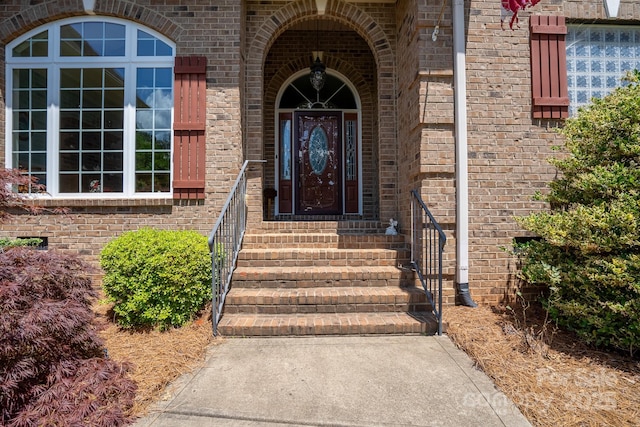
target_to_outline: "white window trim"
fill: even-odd
[[[47,194],[29,195],[34,198],[75,199],[173,199],[173,161],[170,162],[170,188],[169,192],[135,193],[135,104],[136,89],[135,69],[139,67],[168,68],[173,69],[176,49],[175,43],[166,37],[149,28],[133,22],[116,18],[99,16],[66,18],[46,24],[29,31],[5,46],[5,89],[6,99],[5,118],[5,167],[13,168],[13,158],[12,136],[13,128],[13,68],[36,68],[47,69]],[[124,94],[125,98],[123,132],[123,192],[85,193],[58,193],[59,162],[58,158],[59,142],[59,70],[64,67],[76,65],[80,68],[91,68],[95,59],[95,68],[125,68],[125,83]],[[59,57],[59,48],[60,26],[81,22],[108,22],[125,26],[125,55],[121,57]],[[137,30],[142,30],[172,47],[173,55],[160,57],[148,56],[136,56]],[[48,57],[13,57],[12,52],[15,47],[24,41],[48,29]],[[174,138],[171,130],[171,142],[170,159],[174,154]],[[174,119],[174,111],[172,106],[171,111],[171,124]]]

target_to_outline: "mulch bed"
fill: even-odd
[[[532,306],[525,310],[516,308],[512,311],[502,307],[481,306],[477,308],[459,307],[446,307],[443,318],[448,325],[447,333],[454,342],[472,358],[480,369],[493,379],[499,389],[514,401],[526,418],[535,426],[640,426],[640,359],[623,354],[596,350],[581,343],[570,333],[558,330],[552,322],[545,321],[544,312],[538,307]]]
[[[180,376],[196,369],[203,364],[207,347],[214,344],[218,344],[222,341],[213,337],[212,332],[210,307],[206,310],[193,322],[182,327],[162,332],[155,330],[128,330],[122,329],[112,322],[110,305],[98,305],[95,310],[101,323],[106,324],[100,335],[105,341],[109,357],[122,362],[132,363],[131,377],[136,383],[138,387],[131,415],[138,417],[145,415],[153,403],[159,400],[168,391],[167,387]]]

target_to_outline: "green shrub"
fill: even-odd
[[[19,238],[15,239],[7,238],[0,238],[0,250],[5,248],[16,247],[33,246],[37,246],[42,243],[42,239],[36,238]]]
[[[520,276],[527,284],[543,284],[549,286],[550,295],[545,302],[551,316],[561,324],[575,331],[586,341],[595,345],[615,347],[633,353],[640,347],[640,73],[636,71],[627,77],[628,85],[618,89],[602,99],[594,99],[589,107],[581,109],[576,117],[567,120],[561,132],[565,137],[566,156],[550,160],[561,172],[561,177],[550,184],[550,192],[543,199],[550,203],[551,211],[536,213],[517,219],[524,228],[540,236],[541,240],[516,248],[521,260]]]
[[[127,232],[107,244],[101,252],[100,263],[105,272],[103,287],[108,299],[113,302],[118,324],[124,327],[153,326],[164,330],[170,327],[179,327],[192,319],[211,297],[211,260],[208,249],[207,238],[193,231],[171,231],[146,228],[137,231]]]

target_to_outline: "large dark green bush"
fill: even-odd
[[[522,265],[521,276],[527,283],[548,285],[551,292],[545,303],[551,315],[560,323],[575,331],[586,341],[595,345],[610,346],[633,353],[640,347],[640,73],[636,71],[625,78],[628,84],[600,100],[594,99],[589,107],[581,109],[577,116],[567,121],[561,132],[565,137],[565,155],[551,160],[561,173],[561,177],[550,184],[550,193],[543,198],[550,203],[551,212],[535,213],[517,220],[522,226],[541,237],[540,241],[530,243],[520,248]]]
[[[207,238],[194,231],[174,231],[145,228],[137,231],[127,232],[108,243],[102,250],[100,259],[101,265],[105,272],[103,283],[104,290],[109,300],[115,303],[114,308],[118,323],[124,327],[152,326],[162,329],[181,326],[193,318],[211,297],[211,260],[208,249]]]

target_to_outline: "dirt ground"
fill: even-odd
[[[544,321],[543,313],[532,308],[514,313],[503,308],[483,306],[473,309],[465,307],[445,307],[444,314],[448,334],[476,363],[519,408],[534,426],[640,426],[640,359],[621,354],[593,350],[579,343],[570,333],[555,331],[552,324]],[[96,311],[106,326],[101,333],[112,359],[133,363],[132,379],[139,385],[133,415],[140,416],[148,412],[150,405],[161,398],[171,383],[180,376],[202,365],[207,346],[220,344],[224,339],[211,337],[210,311],[205,312],[194,322],[182,328],[165,332],[151,331],[123,331],[111,322],[108,306],[100,306]]]

